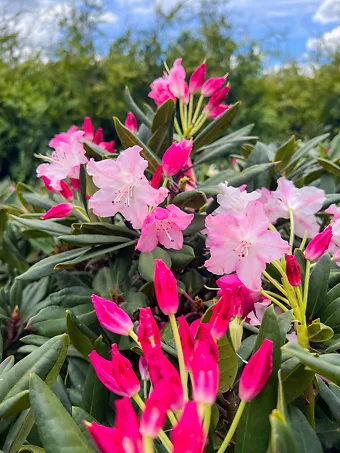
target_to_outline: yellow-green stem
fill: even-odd
[[[171,442],[163,430],[160,430],[158,436],[165,448],[169,453],[172,451],[172,447],[173,447]],[[140,397],[138,393],[132,397],[137,404],[143,412],[145,409],[145,405],[143,401]]]
[[[153,438],[152,438],[148,436],[143,436],[143,452],[146,453],[153,453],[154,451]]]
[[[90,222],[90,220],[86,213],[85,209],[81,207],[77,206],[74,206],[74,208],[79,214],[86,222]]]
[[[180,109],[179,107],[181,123],[183,134],[184,137],[186,134],[186,126],[184,112],[184,107],[182,99],[180,99]]]
[[[279,299],[284,302],[284,303],[289,304],[288,299],[282,296],[281,295],[271,291],[267,290],[266,289],[266,293],[271,295],[272,296],[273,296],[278,299]]]
[[[175,118],[174,122],[174,126],[177,133],[180,137],[181,139],[183,136],[183,134],[180,128],[177,118]]]
[[[236,413],[234,419],[226,436],[224,440],[217,453],[224,453],[233,437],[238,425],[246,405],[246,401],[242,400],[241,400],[240,404]]]
[[[296,286],[295,289],[296,295],[297,293],[298,302],[300,307],[301,315],[304,316],[305,316],[305,308],[303,304],[303,301],[300,286]]]
[[[192,122],[194,125],[200,112],[201,106],[205,96],[201,95],[196,106],[195,112],[192,121]]]
[[[305,280],[304,286],[303,303],[303,309],[305,313],[306,311],[308,295],[309,284],[310,276],[310,268],[311,262],[308,260],[306,260]]]
[[[147,380],[143,380],[143,389],[144,399],[146,400],[148,396],[147,387]]]
[[[165,187],[166,188],[168,184],[169,180],[169,178],[167,177],[165,177],[163,182],[162,187]]]
[[[274,286],[285,296],[287,296],[287,294],[286,292],[280,284],[274,279],[265,271],[263,271],[263,274],[273,285]]]
[[[268,294],[265,290],[261,289],[260,292],[261,294],[270,300],[274,303],[284,311],[288,311],[290,310],[286,307],[274,297]]]
[[[308,231],[306,230],[305,229],[302,241],[299,248],[302,251],[303,250],[307,240],[308,236]]]
[[[293,209],[289,208],[290,225],[290,238],[289,242],[291,249],[290,248],[290,253],[292,253],[294,240],[294,213]]]
[[[176,426],[177,424],[177,420],[173,412],[169,410],[168,409],[167,414],[168,418],[170,422],[173,425],[171,426]]]
[[[193,100],[194,96],[191,92],[189,99],[189,105],[188,122],[188,128],[190,129],[192,125],[193,106]]]
[[[183,351],[179,335],[177,323],[174,313],[169,315],[170,322],[174,337],[174,339],[178,356],[179,367],[181,380],[183,389],[184,401],[188,401],[188,390],[187,386],[188,374],[185,368]]]
[[[206,438],[208,436],[210,424],[211,416],[211,405],[207,404],[205,406],[204,418],[203,427]]]
[[[131,338],[138,344],[140,344],[138,340],[138,338],[135,332],[131,329],[128,333]]]

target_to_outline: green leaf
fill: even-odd
[[[83,143],[84,148],[86,152],[86,157],[89,158],[101,159],[104,158],[112,158],[112,154],[103,148],[102,148],[92,142],[88,141]]]
[[[157,156],[162,156],[172,143],[173,133],[173,126],[175,110],[175,102],[171,99],[169,99],[161,105],[157,110],[153,120],[151,130],[153,134],[149,141],[148,145],[153,151]]]
[[[170,257],[172,263],[172,267],[176,269],[180,269],[184,268],[189,264],[190,264],[195,257],[194,249],[191,246],[184,244],[180,250],[176,250],[170,249],[167,252]]]
[[[308,326],[308,330],[309,340],[313,342],[321,342],[321,343],[329,340],[334,336],[334,332],[332,328],[320,322],[320,319],[316,319]]]
[[[319,439],[317,435],[313,429],[308,422],[306,418],[300,410],[296,407],[291,406],[288,411],[289,413],[289,424],[294,437],[297,448],[298,453],[324,453]]]
[[[42,448],[32,445],[26,445],[20,449],[18,453],[45,453],[45,450]]]
[[[329,135],[328,133],[320,136],[316,137],[305,143],[301,145],[295,153],[293,157],[290,161],[288,166],[286,167],[286,171],[289,175],[301,158],[307,156],[310,151],[320,143],[324,141]]]
[[[109,223],[104,223],[93,222],[89,223],[72,224],[73,233],[78,234],[78,230],[80,234],[85,234],[94,235],[98,234],[103,235],[117,236],[124,237],[137,238],[141,235],[139,233],[133,230],[129,229],[125,226],[118,225],[114,225]]]
[[[154,281],[155,259],[162,259],[166,265],[170,268],[172,264],[171,259],[168,253],[163,249],[158,247],[151,252],[145,253],[141,253],[139,258],[138,265],[138,270],[142,278],[147,281]]]
[[[292,357],[287,360],[283,362],[281,366],[282,380],[285,397],[288,404],[295,400],[297,398],[302,395],[312,381],[315,375],[315,372],[304,367],[297,358]]]
[[[245,170],[254,166],[263,164],[270,163],[270,147],[261,142],[257,142],[254,148],[250,154],[248,158],[245,166]],[[250,191],[259,188],[266,187],[268,188],[270,184],[270,169],[266,169],[268,170],[262,172],[251,180],[246,188]]]
[[[336,204],[340,202],[340,193],[336,194],[326,194],[326,199],[322,207],[323,210],[327,209],[330,205],[334,203]]]
[[[340,363],[334,365],[333,354],[325,354],[321,356],[308,352],[296,343],[289,342],[283,349],[286,353],[299,359],[305,366],[324,377],[328,379],[337,385],[340,385]]]
[[[254,349],[254,353],[259,348],[265,337],[273,341],[273,369],[271,374],[265,387],[260,394],[248,403],[241,419],[237,430],[236,445],[235,453],[254,453],[265,452],[269,443],[271,431],[269,416],[276,407],[278,390],[278,372],[281,361],[281,354],[282,338],[279,323],[273,307],[271,305],[265,312]]]
[[[17,277],[17,279],[31,281],[36,280],[41,278],[52,274],[54,269],[57,264],[62,262],[71,260],[73,258],[77,257],[81,254],[91,249],[85,246],[84,248],[78,248],[78,249],[60,253],[56,255],[53,255],[38,262],[32,266],[25,272]]]
[[[326,295],[328,288],[328,283],[330,272],[331,259],[329,254],[325,253],[319,260],[314,268],[311,273],[308,294],[307,308],[306,311],[307,315],[312,318],[319,314],[325,301]]]
[[[186,208],[198,209],[205,205],[207,202],[207,198],[204,192],[197,190],[193,190],[189,191],[183,192],[175,196],[172,203],[179,207]]]
[[[294,439],[293,434],[283,414],[279,410],[275,409],[270,415],[271,433],[271,438],[270,453],[299,453],[296,447]]]
[[[62,453],[69,449],[73,453],[92,453],[96,452],[86,439],[75,422],[51,390],[36,374],[31,375],[30,384],[31,406],[42,443],[47,453]]]
[[[339,297],[329,303],[321,313],[321,317],[324,323],[334,328],[335,328],[340,325],[340,297]]]
[[[139,121],[145,124],[146,126],[150,128],[151,126],[151,122],[147,116],[144,113],[137,105],[134,101],[131,95],[128,87],[126,85],[124,93],[126,102],[129,107]]]
[[[335,386],[332,384],[329,385],[329,388],[327,385],[321,378],[317,376],[317,382],[319,390],[319,393],[321,397],[327,404],[333,415],[336,420],[340,420],[340,400],[338,392],[336,393],[331,390],[332,386],[334,388]],[[337,392],[340,389],[336,386]]]
[[[12,219],[28,227],[37,229],[45,231],[53,235],[66,235],[71,234],[71,228],[51,220],[42,220],[30,219],[22,217],[19,217],[12,215]]]
[[[5,399],[0,405],[0,418],[4,417],[3,418],[18,414],[29,407],[29,393],[27,389],[23,391],[18,393],[11,397]]]
[[[81,246],[90,245],[109,244],[129,242],[130,240],[129,238],[116,236],[103,235],[93,234],[81,234],[79,235],[58,236],[58,239],[66,243],[74,245],[83,245]]]
[[[235,381],[238,369],[238,359],[233,347],[230,343],[226,335],[218,341],[217,346],[218,344],[219,357],[218,361],[220,372],[219,393],[224,393],[231,389]]]
[[[80,330],[78,326],[80,322],[72,311],[66,310],[66,324],[67,332],[70,338],[71,344],[87,359],[89,354],[93,351],[93,345],[90,339]]]
[[[120,122],[118,118],[113,117],[115,128],[120,140],[125,148],[131,147],[136,145],[142,147],[141,156],[148,161],[149,165],[149,169],[153,172],[157,169],[160,164],[159,160],[146,145],[141,142],[135,135]]]
[[[225,112],[212,122],[198,134],[194,141],[193,148],[193,152],[197,151],[197,150],[203,146],[211,143],[223,135],[226,130],[230,125],[235,117],[241,105],[241,102],[237,102],[236,104],[230,106]]]
[[[278,165],[275,168],[276,171],[279,172],[288,165],[289,162],[296,149],[297,144],[296,143],[295,137],[294,135],[284,143],[276,150],[275,161],[280,161]]]
[[[333,162],[327,159],[322,158],[318,158],[317,162],[320,165],[327,171],[337,176],[340,176],[340,167]]]

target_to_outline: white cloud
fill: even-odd
[[[324,24],[332,22],[340,22],[340,0],[323,0],[322,4],[320,6],[316,12],[313,18],[314,21],[319,22]]]
[[[322,51],[326,52],[333,53],[340,50],[340,25],[332,30],[323,34],[321,38],[309,38],[307,42],[306,46],[308,50],[317,51]]]

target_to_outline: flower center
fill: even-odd
[[[162,220],[157,220],[156,222],[157,226],[157,230],[165,233],[171,242],[174,242],[174,239],[170,236],[171,226],[169,222]]]
[[[243,258],[247,256],[248,256],[248,250],[251,245],[252,245],[250,241],[246,240],[242,240],[241,243],[234,251],[237,251],[238,255],[239,258]]]
[[[113,201],[112,202],[113,204],[122,202],[123,201],[123,197],[126,197],[124,203],[128,205],[129,208],[130,206],[130,202],[133,201],[134,195],[134,184],[129,183],[124,185],[116,191],[116,195]]]

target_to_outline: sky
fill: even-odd
[[[258,42],[260,47],[270,49],[273,53],[268,65],[282,65],[290,59],[294,59],[301,63],[307,61],[310,55],[321,47],[331,52],[340,48],[340,0],[230,0],[225,2],[226,16],[233,25],[238,38],[254,39]],[[72,5],[76,4],[78,0],[10,0],[0,0],[0,7],[4,12],[3,17],[11,16],[15,12],[21,11],[21,15],[15,20],[15,26],[23,37],[27,49],[38,48],[47,44],[55,38],[55,32],[59,18],[69,13]],[[101,27],[108,42],[123,33],[129,27],[133,29],[150,27],[154,22],[154,5],[157,4],[167,11],[178,4],[178,0],[94,0],[101,6],[103,11],[99,18],[102,23]],[[194,10],[199,0],[181,0]],[[275,55],[275,50],[279,51],[280,55]]]

